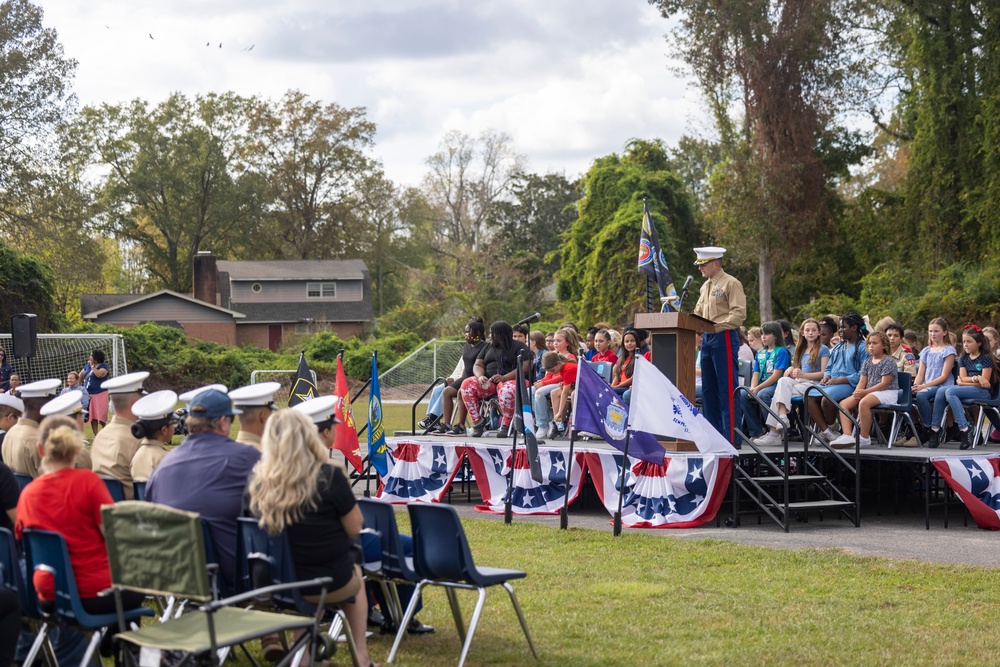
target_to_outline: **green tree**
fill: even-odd
[[[692,259],[691,248],[700,243],[700,231],[694,220],[690,197],[677,177],[669,168],[669,160],[662,142],[632,140],[623,157],[615,154],[598,158],[582,179],[583,198],[579,204],[579,215],[566,232],[561,250],[561,267],[558,273],[558,297],[569,313],[579,322],[607,321],[626,323],[645,305],[646,281],[637,268],[638,247],[643,213],[643,197],[647,198],[663,251],[670,267],[677,267],[679,258]]]
[[[576,185],[560,173],[541,174],[518,173],[512,179],[510,199],[498,202],[489,223],[493,231],[484,262],[496,268],[481,283],[481,288],[494,295],[490,300],[513,300],[519,313],[537,307],[542,289],[553,281],[559,268],[558,250],[563,234],[577,217],[576,203],[579,195]],[[510,271],[501,271],[502,267],[508,267]]]
[[[509,194],[514,175],[520,172],[523,157],[516,153],[509,135],[492,131],[484,132],[478,139],[454,130],[445,134],[438,151],[427,159],[429,171],[425,178],[424,188],[427,199],[439,212],[439,251],[448,254],[463,251],[477,251],[487,239],[489,230],[488,223],[496,205]]]
[[[759,266],[758,283],[761,317],[771,318],[772,276],[777,261],[788,261],[812,248],[810,241],[831,225],[828,186],[829,171],[817,147],[840,109],[835,105],[850,100],[859,69],[851,59],[859,38],[852,25],[863,4],[854,0],[651,0],[665,18],[676,21],[673,33],[679,54],[695,74],[712,110],[725,152],[720,168],[728,173],[717,181],[722,189],[712,191],[709,218],[721,241],[738,252],[752,253]]]
[[[0,157],[0,216],[23,214],[22,190],[35,178],[35,173],[53,154],[51,137],[60,122],[72,107],[71,85],[77,62],[65,57],[55,29],[43,27],[43,10],[26,0],[4,0],[0,5]]]
[[[296,90],[290,90],[279,101],[255,104],[249,122],[249,132],[255,139],[250,148],[254,164],[267,182],[268,232],[278,240],[283,255],[304,259],[354,257],[368,229],[360,215],[354,215],[364,196],[360,189],[363,182],[380,174],[380,166],[367,154],[374,141],[375,125],[366,119],[364,108],[345,108],[333,103],[325,105]]]
[[[199,95],[192,100],[177,92],[153,108],[140,99],[125,105],[107,105],[85,109],[70,132],[75,148],[108,172],[99,188],[99,202],[104,209],[100,221],[103,230],[121,240],[133,242],[138,245],[153,286],[185,292],[191,290],[191,259],[200,247],[225,255],[230,248],[245,245],[259,227],[263,205],[263,187],[259,175],[250,170],[245,161],[249,139],[246,121],[254,101],[231,93]]]
[[[19,313],[34,313],[37,317],[38,328],[42,331],[60,328],[62,321],[53,298],[55,290],[51,269],[36,258],[23,254],[0,241],[0,332],[10,332],[10,316]]]

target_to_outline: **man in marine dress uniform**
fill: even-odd
[[[261,447],[261,438],[266,423],[273,411],[277,409],[274,403],[274,395],[282,386],[277,382],[264,382],[235,389],[228,393],[235,407],[243,411],[239,418],[239,430],[235,440],[240,443],[251,446],[260,451]]]
[[[131,500],[133,496],[131,462],[140,445],[140,440],[132,434],[131,428],[136,420],[131,408],[144,394],[142,384],[149,376],[148,372],[142,371],[127,374],[105,380],[103,386],[107,391],[114,410],[114,418],[94,437],[91,448],[92,468],[96,474],[121,481],[125,498]]]
[[[0,393],[0,462],[2,462],[2,444],[7,432],[14,426],[21,417],[24,411],[24,403],[20,398],[6,393]]]
[[[41,408],[42,425],[47,417],[62,416],[71,419],[82,434],[85,428],[84,411],[82,401],[82,392],[72,391],[53,398]],[[92,461],[90,452],[86,447],[82,447],[77,455],[74,468],[92,470]]]
[[[41,408],[58,393],[61,381],[57,379],[47,379],[19,386],[19,393],[24,406],[23,415],[10,430],[4,439],[2,452],[3,460],[14,472],[29,475],[33,478],[39,476],[41,459],[38,450],[38,431],[41,418]]]
[[[715,323],[715,333],[704,333],[701,350],[701,371],[703,406],[703,413],[713,426],[737,448],[741,446],[734,431],[741,423],[740,401],[735,400],[733,393],[738,385],[738,359],[739,340],[737,330],[744,322],[746,317],[746,299],[742,284],[722,269],[721,260],[726,250],[720,247],[703,247],[694,249],[697,255],[695,264],[706,279],[702,285],[694,313]]]

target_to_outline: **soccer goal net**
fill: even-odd
[[[445,341],[432,339],[379,376],[381,397],[383,403],[411,403],[422,394],[436,377],[449,377],[461,356],[465,341]]]
[[[0,334],[0,345],[5,351],[14,373],[18,374],[22,384],[43,379],[55,378],[64,383],[68,372],[82,370],[93,350],[98,349],[103,351],[112,376],[117,376],[128,372],[123,336],[119,334],[41,334],[37,336],[36,353],[33,358],[14,358],[11,334]]]

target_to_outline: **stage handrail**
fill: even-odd
[[[415,418],[417,407],[426,396],[439,384],[445,383],[446,378],[442,377],[437,377],[413,403],[411,413],[411,435],[416,435],[416,418]],[[423,433],[426,434],[427,430]]]

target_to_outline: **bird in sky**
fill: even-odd
[[[206,47],[210,46],[210,42],[206,42]]]
[[[149,32],[149,37],[152,41],[154,39],[153,35],[150,33]]]
[[[252,51],[255,45],[256,44],[254,44],[249,47],[244,49],[245,53],[246,52]]]
[[[219,46],[220,50],[222,48],[222,44],[220,41]]]

